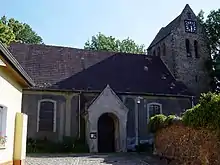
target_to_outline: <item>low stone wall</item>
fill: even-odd
[[[176,124],[173,124],[167,127],[161,129],[157,131],[155,139],[155,154],[171,159],[174,159],[174,162],[177,162],[178,165],[220,165],[220,143],[219,139],[215,134],[208,130],[200,129],[196,129],[187,127],[180,123]]]

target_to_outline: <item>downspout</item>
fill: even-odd
[[[141,106],[139,106],[141,102],[141,98],[142,100],[143,98],[139,96],[136,98],[136,100],[135,107],[136,105],[135,110],[135,145],[138,146],[139,144],[139,107]]]
[[[139,133],[138,128],[138,121],[139,123],[138,118],[138,109],[139,105],[136,100],[135,107],[135,144],[137,147],[139,143],[138,136],[138,131]]]
[[[78,104],[78,139],[80,139],[81,129],[81,117],[80,119],[81,113],[81,92],[79,93]]]

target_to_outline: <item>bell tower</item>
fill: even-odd
[[[205,34],[202,26],[199,22],[197,17],[193,11],[188,4],[187,4],[179,16],[178,16],[171,22],[165,27],[162,27],[148,48],[148,54],[152,55],[156,55],[160,56],[171,72],[176,79],[176,80],[181,81],[197,96],[204,92],[208,92],[209,88],[210,79],[205,65],[206,61],[210,59],[210,54],[207,43],[206,34]],[[158,53],[158,50],[162,50],[162,52]]]

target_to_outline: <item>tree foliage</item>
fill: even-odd
[[[144,45],[140,45],[136,44],[133,40],[129,38],[121,40],[115,38],[111,36],[107,36],[101,33],[96,34],[98,35],[92,36],[92,39],[87,41],[84,46],[85,49],[94,50],[108,51],[117,52],[134,53],[141,54],[145,54],[146,52],[145,46]]]
[[[13,41],[18,42],[32,44],[42,44],[43,42],[42,38],[34,31],[33,30],[28,24],[20,22],[19,21],[14,19],[14,18],[7,19],[6,15],[0,18],[0,28],[1,26],[0,34],[0,38],[1,42],[8,45],[9,44]]]
[[[0,42],[6,45],[7,45],[11,42],[15,40],[15,36],[12,30],[0,20]]]
[[[199,104],[188,110],[183,114],[183,121],[186,125],[191,126],[196,128],[200,127],[209,129],[214,130],[220,130],[220,94],[213,93],[209,92],[210,93],[204,94],[200,97]]]
[[[210,70],[211,76],[213,79],[213,84],[212,82],[213,88],[214,90],[219,92],[220,90],[219,86],[220,84],[219,79],[220,81],[220,9],[216,10],[212,10],[208,15],[206,19],[204,17],[204,12],[201,10],[198,16],[200,22],[203,26],[207,36],[208,40],[208,45],[210,49],[211,53],[212,61],[210,61],[206,64],[208,64],[208,69]]]

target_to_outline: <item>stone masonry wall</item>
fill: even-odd
[[[147,51],[149,55],[158,55],[158,49],[160,46],[160,57],[177,80],[181,81],[194,93],[198,96],[200,93],[208,91],[209,89],[210,78],[207,72],[205,64],[208,59],[210,59],[210,55],[209,50],[207,46],[206,37],[202,27],[198,22],[196,16],[190,8],[186,7],[183,11],[180,17],[180,23],[178,27],[173,29],[169,35],[164,38],[158,43]],[[189,11],[193,17],[191,19],[197,22],[197,33],[186,33],[185,30],[184,19],[188,19],[187,14]],[[186,47],[185,42],[186,38],[190,40],[190,48],[192,55],[191,57],[187,57]],[[198,50],[199,58],[196,58],[195,55],[194,43],[195,39],[198,43]],[[163,53],[163,47],[165,43],[166,49],[166,54]]]
[[[210,57],[209,51],[207,46],[206,39],[205,35],[204,35],[202,26],[199,24],[196,17],[192,12],[190,8],[187,8],[183,11],[182,16],[180,21],[180,25],[174,32],[174,44],[175,42],[174,50],[176,66],[176,72],[177,72],[176,76],[177,80],[179,80],[185,83],[194,93],[198,94],[202,92],[207,91],[209,86],[209,77],[206,68],[205,64],[206,62]],[[197,33],[186,33],[185,30],[184,22],[187,18],[187,14],[188,12],[192,13],[192,20],[197,21]],[[187,57],[185,41],[187,39],[189,39],[190,43],[190,48],[192,55],[191,57]],[[195,55],[194,43],[195,39],[198,43],[198,52],[199,58],[196,58]]]

